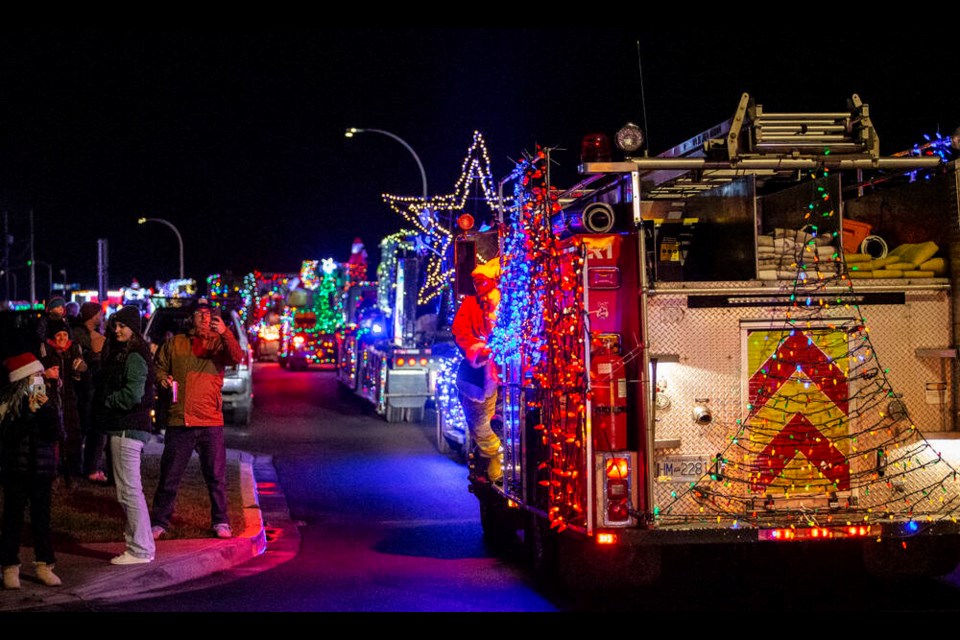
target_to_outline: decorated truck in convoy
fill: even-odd
[[[418,308],[418,297],[425,259],[422,249],[418,249],[416,232],[402,231],[383,239],[376,283],[361,282],[347,290],[348,321],[334,336],[338,352],[338,379],[342,386],[356,394],[389,422],[420,422],[423,418],[427,401],[433,397],[432,352],[436,314]]]
[[[532,551],[535,575],[575,583],[650,584],[687,545],[718,545],[738,549],[856,549],[867,569],[882,574],[946,574],[960,562],[960,481],[947,439],[958,432],[957,325],[960,238],[957,165],[937,154],[882,156],[868,107],[854,94],[844,110],[828,113],[770,113],[745,93],[731,118],[654,157],[642,153],[642,132],[631,126],[616,135],[624,155],[614,158],[607,136],[584,138],[578,183],[563,190],[550,183],[551,150],[543,149],[522,161],[506,183],[514,185],[513,205],[503,207],[499,237],[502,297],[491,347],[500,371],[503,482],[490,483],[478,456],[470,455],[469,489],[477,496],[484,535],[495,542],[521,535]]]

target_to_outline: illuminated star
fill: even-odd
[[[497,196],[490,168],[489,156],[482,135],[474,131],[473,142],[467,153],[461,169],[461,174],[451,195],[426,197],[404,197],[388,194],[381,196],[388,205],[416,228],[430,255],[426,270],[426,281],[418,296],[418,304],[424,304],[440,294],[446,284],[452,280],[454,270],[443,267],[452,238],[452,232],[440,222],[438,212],[448,212],[443,218],[452,226],[452,222],[466,206],[470,190],[475,181],[479,181],[484,194],[484,198],[492,213],[497,212]]]

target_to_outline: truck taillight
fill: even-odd
[[[423,366],[427,366],[429,361],[427,358],[421,358],[419,362],[420,365]]]
[[[601,455],[601,464],[598,464],[598,470],[602,470],[602,487],[598,487],[600,491],[598,508],[602,510],[601,515],[603,526],[628,526],[634,523],[631,514],[633,495],[632,477],[631,473],[634,467],[634,454],[627,452],[606,452]]]
[[[400,357],[402,358],[397,358],[395,362],[396,366],[401,367],[405,366],[406,362],[405,358]]]

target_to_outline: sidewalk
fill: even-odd
[[[266,553],[269,538],[274,565],[292,559],[299,549],[299,535],[291,520],[270,459],[256,457],[243,451],[227,450],[228,460],[239,460],[245,528],[231,539],[223,540],[217,538],[158,540],[155,560],[147,565],[112,566],[108,560],[124,551],[124,542],[82,544],[68,552],[57,550],[56,574],[64,581],[61,587],[45,587],[35,579],[32,564],[32,550],[26,550],[21,571],[22,590],[0,590],[0,612],[25,610],[42,607],[100,601],[121,601],[138,599],[173,586],[233,568]],[[163,444],[154,442],[147,445],[143,454],[160,456]],[[261,492],[258,486],[269,488]]]

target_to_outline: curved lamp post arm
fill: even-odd
[[[378,133],[389,137],[395,140],[405,147],[413,157],[416,162],[420,172],[422,180],[423,196],[425,203],[428,197],[427,180],[425,171],[419,156],[407,142],[398,136],[388,131],[378,129],[362,128],[347,128],[346,137],[352,137],[357,133],[369,132]]]
[[[170,222],[164,219],[156,218],[139,218],[137,223],[142,224],[146,222],[157,222],[165,225],[172,229],[176,236],[179,244],[179,276],[181,280],[184,279],[184,249],[182,237],[178,229]]]

